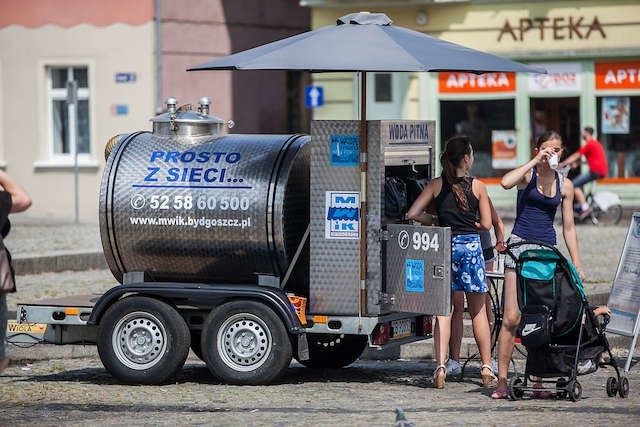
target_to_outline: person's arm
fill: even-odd
[[[593,312],[595,316],[604,315],[611,315],[611,312],[607,305],[601,305],[599,306],[594,308],[593,311]]]
[[[502,177],[501,186],[505,189],[510,189],[517,185],[520,188],[528,184],[529,174],[528,172],[537,164],[547,160],[555,151],[550,146],[538,151],[538,152],[530,161],[508,172]]]
[[[491,220],[494,230],[494,234],[496,238],[496,243],[495,248],[500,252],[505,251],[506,247],[504,235],[504,225],[501,219],[490,198],[488,198],[491,211]]]
[[[562,211],[563,231],[563,235],[571,260],[583,281],[586,277],[579,257],[578,242],[577,233],[575,228],[573,208],[573,202],[574,198],[573,185],[570,180],[566,179],[562,189],[562,202],[561,207]]]
[[[580,159],[581,155],[579,151],[577,151],[567,157],[566,159],[559,163],[558,168],[562,168],[569,164],[572,164]]]
[[[474,193],[478,199],[479,203],[479,210],[480,220],[479,225],[481,229],[489,230],[491,228],[492,220],[491,208],[487,191],[486,187],[484,183],[476,179],[474,179],[472,183],[472,189]]]
[[[427,185],[409,209],[406,215],[407,219],[414,220],[426,225],[431,225],[433,222],[432,215],[426,213],[425,210],[434,199],[441,188],[441,178],[433,178]]]
[[[25,189],[21,186],[4,171],[0,170],[0,186],[11,195],[12,203],[11,213],[21,212],[27,210],[31,205],[32,201]]]

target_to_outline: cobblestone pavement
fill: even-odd
[[[418,425],[582,424],[591,425],[640,425],[640,376],[637,365],[629,372],[630,394],[628,399],[606,397],[605,384],[613,369],[608,368],[580,378],[583,388],[583,399],[578,402],[549,400],[493,401],[480,385],[477,367],[472,368],[465,382],[448,381],[444,392],[430,388],[430,375],[435,365],[429,360],[359,361],[344,370],[312,371],[294,362],[277,383],[269,386],[230,386],[221,384],[209,373],[204,364],[192,354],[174,382],[159,386],[129,386],[118,384],[103,367],[92,346],[88,346],[87,357],[55,358],[56,351],[47,357],[47,345],[27,349],[12,349],[17,359],[0,377],[0,425],[92,425],[97,423],[112,425],[352,425],[394,425],[394,407],[402,407],[411,421]],[[14,228],[6,242],[15,256],[33,256],[71,250],[96,251],[101,250],[97,225],[43,224],[38,221],[14,222]],[[19,292],[8,297],[9,310],[15,310],[16,302],[106,291],[116,283],[108,269],[88,271],[38,274],[18,276]],[[585,225],[578,228],[582,261],[589,276],[586,282],[587,293],[608,292],[623,245],[628,225],[604,228]]]
[[[404,408],[408,419],[418,426],[433,425],[636,425],[640,424],[640,374],[632,369],[629,377],[631,393],[628,399],[606,397],[605,380],[614,371],[610,367],[579,378],[583,388],[583,398],[577,402],[566,400],[546,400],[492,401],[488,390],[481,387],[477,368],[469,371],[469,377],[462,382],[448,381],[444,390],[431,389],[428,377],[434,366],[431,362],[405,361],[362,361],[340,370],[314,371],[293,363],[279,382],[268,386],[230,386],[221,384],[211,376],[204,364],[197,359],[191,357],[174,382],[159,386],[127,386],[116,383],[95,357],[35,362],[24,366],[10,366],[0,378],[0,425],[162,425],[222,425],[316,426],[337,425],[370,426],[393,426],[395,418],[393,408]]]

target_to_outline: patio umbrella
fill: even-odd
[[[537,73],[545,71],[497,56],[461,46],[412,30],[392,25],[392,21],[384,13],[365,13],[347,14],[336,21],[337,25],[320,28],[211,61],[188,69],[188,71],[207,70],[297,70],[315,72],[339,72],[349,71],[361,73],[360,128],[360,167],[366,183],[366,153],[367,148],[366,115],[366,72],[395,72],[456,71],[477,73],[492,72],[518,72]],[[361,241],[361,282],[366,278],[366,253],[366,193],[362,188],[361,220],[362,226]]]

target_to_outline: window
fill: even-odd
[[[375,102],[392,102],[392,75],[389,73],[375,73]]]
[[[605,97],[598,97],[596,102],[598,119],[597,138],[603,145],[607,157],[609,176],[621,178],[640,176],[640,96],[607,96]]]
[[[90,154],[89,92],[88,73],[88,67],[72,66],[70,67],[48,67],[47,71],[50,112],[49,124],[50,128],[52,156],[66,156],[75,154],[75,145],[70,139],[70,125],[73,121],[71,115],[75,114],[77,145],[78,154]],[[67,102],[67,83],[74,80],[77,82],[77,103],[75,107]]]
[[[471,172],[476,177],[498,177],[503,175],[505,169],[494,169],[492,163],[492,130],[515,130],[515,103],[513,99],[502,100],[470,101],[441,101],[440,110],[440,132],[442,143],[442,150],[447,139],[459,134],[468,135],[474,151],[474,163]]]

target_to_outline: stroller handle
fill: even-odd
[[[554,246],[544,242],[535,240],[522,240],[508,245],[503,252],[510,257],[514,262],[518,262],[518,257],[515,256],[511,250],[517,247],[525,245],[533,245],[540,246],[544,248],[550,249],[560,257],[560,259],[565,259],[564,255]]]

